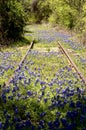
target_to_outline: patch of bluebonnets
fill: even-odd
[[[15,72],[15,76],[11,81],[8,87],[4,88],[1,94],[0,101],[1,106],[0,107],[0,130],[10,130],[8,129],[15,130],[80,130],[86,130],[86,98],[84,84],[78,78],[77,73],[73,72],[71,68],[65,65],[63,61],[60,63],[64,65],[58,70],[57,70],[53,78],[52,79],[49,75],[45,77],[43,73],[43,69],[45,69],[46,65],[47,64],[43,64],[40,66],[35,66],[35,63],[34,58],[37,59],[50,57],[52,56],[57,57],[58,54],[54,52],[43,53],[35,51],[30,51],[28,54],[27,59],[25,60],[23,65],[18,68]],[[30,59],[29,60],[29,56],[34,57]],[[69,78],[74,77],[71,79]],[[49,81],[48,78],[50,78],[50,79]],[[32,88],[30,87],[33,86]],[[53,116],[54,113],[54,118]]]
[[[33,37],[34,36],[35,37],[40,41],[44,43],[44,42],[47,43],[55,42],[55,41],[59,40],[65,43],[66,44],[68,44],[72,49],[77,50],[81,50],[83,48],[82,44],[75,42],[72,40],[71,40],[73,36],[64,34],[65,33],[50,30],[37,30],[33,33],[29,34],[30,33],[24,34],[27,36],[32,36]]]
[[[19,57],[21,58],[21,53],[17,50],[15,48],[13,52],[0,52],[0,76],[3,76],[5,71],[8,71],[9,69],[13,70],[17,63],[16,58]]]

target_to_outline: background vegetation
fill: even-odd
[[[0,29],[1,41],[3,44],[7,44],[7,40],[16,40],[20,38],[23,33],[23,28],[25,25],[25,23],[26,19],[24,10],[22,5],[19,1],[15,0],[1,0],[0,3]]]
[[[14,39],[18,39],[22,36],[23,32],[23,29],[26,23],[32,24],[33,23],[37,23],[48,22],[54,25],[59,25],[75,31],[79,34],[83,42],[84,45],[86,41],[86,1],[84,0],[46,0],[8,0],[1,0],[0,3],[0,36],[3,42],[3,39],[10,39],[8,38]]]

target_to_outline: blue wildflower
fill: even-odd
[[[27,94],[30,96],[34,95],[33,94],[32,91],[28,90]]]
[[[67,126],[68,124],[67,119],[66,118],[62,118],[61,121],[63,126]]]
[[[48,99],[46,98],[44,98],[44,102],[47,103]]]
[[[44,120],[40,120],[39,123],[40,126],[44,126]]]
[[[69,104],[69,108],[70,107],[74,108],[75,106],[75,104],[72,99]]]
[[[31,122],[32,121],[28,120],[25,122],[26,126],[31,126]]]
[[[54,126],[58,128],[60,124],[60,122],[58,118],[55,118],[57,119],[53,122]]]
[[[2,122],[0,122],[0,129],[2,129]]]
[[[46,114],[46,112],[42,112],[40,115],[40,117],[44,117]]]
[[[76,102],[76,107],[81,108],[82,107],[82,103],[79,101]]]

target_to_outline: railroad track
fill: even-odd
[[[78,75],[85,85],[86,85],[86,79],[83,75],[79,70],[78,68],[71,58],[68,53],[63,47],[60,43],[58,40],[58,42],[59,48],[62,53],[66,56],[72,68],[74,68],[74,69]]]
[[[82,73],[80,72],[76,65],[72,60],[68,53],[63,47],[60,43],[58,40],[58,42],[59,48],[63,55],[64,54],[65,55],[70,63],[71,67],[74,68],[74,69],[78,75],[85,85],[86,85],[86,80]],[[15,76],[15,72],[18,68],[19,70],[19,67],[21,67],[25,60],[27,56],[29,51],[33,48],[34,44],[34,41],[32,41],[25,55],[20,62],[17,67],[14,71],[13,75],[11,75],[11,76],[7,82],[6,81],[2,87],[3,88],[4,88],[9,85],[9,84],[14,77]]]
[[[20,65],[21,67],[24,62],[27,56],[29,51],[33,48],[34,42],[34,40],[33,40],[30,45],[26,53],[20,62],[17,67],[14,71],[13,75],[11,75],[8,81],[4,83],[5,84],[1,87],[4,88],[9,85],[9,84],[14,77],[15,76],[15,72],[18,68],[19,70]]]

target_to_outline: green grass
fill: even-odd
[[[69,45],[62,42],[62,46],[66,49],[68,53],[78,68],[85,77],[86,77],[86,63],[83,64],[80,60],[80,57],[86,59],[86,48],[83,48],[79,50],[75,50],[71,49],[71,47]],[[69,48],[71,52],[68,52],[68,50]]]
[[[22,66],[22,70],[20,73],[20,75],[24,74],[24,77],[26,77],[26,80],[31,79],[31,81],[30,85],[24,83],[25,78],[19,81],[19,79],[17,84],[19,88],[18,94],[19,93],[22,95],[19,100],[16,100],[17,91],[15,93],[12,101],[7,100],[7,104],[4,106],[4,110],[6,108],[8,111],[8,113],[14,113],[12,106],[13,103],[17,105],[15,106],[18,106],[18,113],[22,120],[24,120],[26,112],[30,112],[31,118],[30,120],[36,127],[41,119],[46,121],[45,125],[47,130],[48,128],[47,122],[52,121],[54,121],[56,118],[56,112],[61,112],[61,117],[65,117],[66,113],[68,110],[72,110],[69,106],[69,104],[66,104],[64,108],[55,107],[51,109],[48,109],[48,107],[52,105],[52,101],[56,95],[56,88],[60,88],[61,86],[57,85],[59,84],[54,84],[54,85],[50,87],[47,83],[44,92],[44,96],[42,96],[41,100],[38,100],[42,92],[41,89],[43,86],[40,85],[40,83],[34,84],[37,79],[37,76],[36,79],[34,75],[30,76],[29,71],[25,71],[25,66],[27,66],[31,72],[35,72],[35,74],[41,73],[40,74],[40,79],[48,83],[52,81],[52,79],[56,78],[57,77],[58,78],[57,81],[64,80],[65,80],[70,81],[71,79],[72,83],[69,87],[72,88],[77,87],[81,87],[80,81],[78,81],[74,77],[72,73],[67,71],[68,70],[63,69],[67,64],[68,66],[68,62],[64,55],[53,55],[45,56],[42,54],[37,55],[29,54],[24,65]],[[32,91],[33,93],[37,92],[37,94],[30,97],[25,100],[21,98],[26,95],[28,90]],[[40,113],[43,113],[41,112],[46,112],[47,114],[42,118],[40,118]],[[65,81],[65,85],[64,83],[62,86],[62,88],[68,87],[68,83]],[[58,97],[56,101],[61,100],[59,101],[64,101],[64,99],[60,97]],[[5,96],[13,95],[12,91]],[[12,90],[14,86],[11,83],[10,86],[11,90]],[[47,103],[44,103],[44,99],[46,98],[48,99]],[[77,100],[77,96],[73,97],[75,102]],[[26,110],[24,110],[23,111],[22,106],[26,106]],[[63,72],[59,74],[59,70],[61,70],[61,68]],[[27,63],[29,61],[30,63],[30,61],[34,63],[30,64]],[[77,81],[77,82],[76,86],[74,83],[75,82]],[[69,100],[70,102],[70,97],[66,100]],[[57,76],[56,76],[56,72],[59,75]],[[60,126],[62,125],[61,123]],[[3,118],[3,115],[2,116]]]
[[[70,108],[68,103],[63,107],[59,107],[55,106],[54,108],[50,109],[49,108],[52,104],[52,100],[57,101],[61,101],[61,103],[64,103],[65,99],[69,102],[73,99],[74,103],[82,97],[77,97],[81,95],[76,95],[64,98],[63,97],[59,97],[59,95],[62,96],[59,92],[57,96],[57,94],[56,89],[61,88],[63,89],[69,87],[70,89],[81,88],[84,86],[85,87],[80,81],[80,79],[74,78],[75,71],[73,70],[68,71],[68,70],[64,68],[67,66],[69,66],[67,59],[63,54],[51,55],[45,55],[41,53],[37,55],[35,54],[29,54],[25,62],[22,66],[20,73],[16,72],[15,74],[19,74],[19,76],[20,76],[24,75],[24,79],[21,80],[17,79],[17,85],[19,89],[15,92],[12,92],[13,88],[15,87],[12,83],[8,86],[10,86],[10,92],[6,94],[7,103],[2,103],[4,102],[0,100],[1,101],[0,110],[0,121],[4,122],[6,117],[3,113],[4,108],[5,109],[7,110],[7,114],[9,114],[11,115],[11,119],[8,121],[14,123],[6,130],[15,130],[15,122],[13,122],[15,116],[13,106],[14,105],[18,107],[18,114],[16,114],[16,118],[18,116],[21,120],[23,122],[28,119],[30,118],[28,117],[27,119],[25,116],[27,112],[29,112],[31,116],[30,120],[33,125],[36,126],[35,130],[38,130],[37,126],[38,126],[40,120],[45,120],[45,130],[48,130],[49,128],[47,124],[50,121],[55,121],[56,117],[59,118],[56,114],[56,112],[60,112],[61,114],[60,119],[64,117],[66,117],[66,115],[68,111],[77,110],[79,111],[79,109],[73,108],[75,109]],[[21,56],[20,57],[16,56],[17,55],[11,57],[11,60],[13,57],[13,61],[16,61],[16,64],[13,70],[8,70],[0,80],[1,84],[2,84],[9,79],[9,78],[13,73],[13,72],[22,58],[25,54],[28,48],[28,40],[23,39],[23,41],[16,42],[14,46],[10,46],[7,48],[3,48],[2,51],[5,52],[11,52],[16,50],[17,48],[17,52],[15,54],[18,52],[20,52]],[[51,48],[59,46],[57,44],[57,42],[53,42],[55,43],[46,44],[40,43],[36,43],[33,49],[36,50],[36,48],[40,48],[42,51],[42,48],[46,48],[47,51],[50,52]],[[39,98],[42,93],[42,90],[41,90],[44,85],[40,85],[39,81],[35,86],[35,83],[37,79],[41,79],[39,80],[46,82],[46,87],[44,91],[43,89],[44,94],[41,99]],[[53,83],[53,85],[49,86],[49,83],[53,81],[54,79],[55,78],[56,78],[56,82],[60,81],[64,81],[65,82],[61,85],[60,85],[57,83]],[[25,96],[29,96],[27,94],[28,89],[29,90],[33,92],[33,95],[24,100]],[[29,72],[33,72],[37,75],[40,74],[40,77],[31,75],[30,74]],[[41,118],[40,115],[42,112],[46,112],[46,114],[45,116]],[[29,78],[31,79],[31,83],[29,85],[24,83],[27,82]],[[35,27],[38,29],[45,29],[39,25],[39,26]],[[66,45],[61,44],[67,49],[69,49],[69,47],[70,46]],[[30,42],[33,38],[33,37],[25,36],[28,39],[30,39]],[[12,100],[8,99],[8,96],[13,96],[13,98]],[[77,52],[84,55],[85,51],[80,51],[82,52]],[[81,128],[81,124],[76,121],[76,122]],[[32,31],[34,31],[35,28],[31,26]],[[44,99],[47,98],[47,103],[44,102]],[[22,95],[18,98],[17,94],[21,94]],[[60,123],[60,127],[63,127],[62,124],[63,123]],[[72,57],[75,58],[72,60],[77,60],[76,57]],[[26,71],[25,67],[29,68]],[[24,110],[24,105],[27,108],[25,109]],[[33,62],[32,64],[29,62]],[[80,63],[79,66],[81,66]],[[68,82],[71,81],[71,83]],[[37,93],[37,94],[34,93],[38,92]],[[76,129],[79,130],[79,128]]]
[[[6,59],[11,61],[10,64],[11,65],[15,66],[14,67],[13,69],[9,69],[8,71],[5,71],[3,76],[0,76],[0,82],[1,86],[4,82],[7,82],[10,77],[14,72],[14,71],[18,66],[20,62],[25,55],[29,47],[30,43],[32,40],[33,39],[26,38],[28,39],[24,38],[20,41],[16,41],[18,42],[12,43],[12,44],[8,46],[3,46],[5,47],[1,48],[1,52],[5,53],[3,52],[10,52],[8,53],[13,52],[15,52],[13,53],[15,54],[10,56],[10,59]],[[2,60],[0,60],[0,65],[2,62]],[[20,54],[18,57],[18,52]],[[6,62],[8,62],[7,60]]]
[[[38,44],[35,44],[35,49],[37,47],[42,48],[46,48],[57,47],[58,43],[56,42],[49,43],[49,44],[38,42]]]
[[[51,25],[49,24],[35,24],[31,25],[27,25],[25,28],[26,31],[30,30],[28,31],[33,32],[37,30],[47,30],[48,28],[48,30],[52,29]]]

